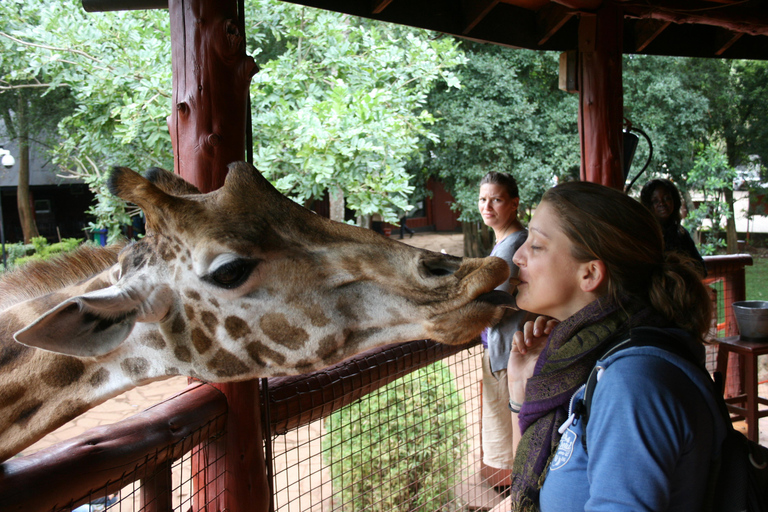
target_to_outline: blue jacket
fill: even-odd
[[[702,508],[711,460],[719,455],[719,448],[727,430],[713,395],[713,383],[702,371],[689,361],[656,347],[633,347],[618,352],[596,364],[604,369],[595,389],[588,425],[588,455],[581,444],[583,422],[577,420],[564,431],[557,451],[550,465],[540,496],[541,512],[600,511],[696,511]],[[583,387],[575,396],[571,408],[583,394]]]

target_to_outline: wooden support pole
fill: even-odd
[[[622,63],[623,19],[621,9],[610,3],[597,10],[596,15],[582,14],[579,27],[579,128],[581,147],[581,179],[624,190],[622,122],[623,116]]]
[[[174,171],[205,193],[220,188],[224,183],[229,163],[245,159],[245,140],[249,86],[252,77],[258,70],[254,60],[245,53],[244,29],[239,21],[237,0],[170,0],[168,5],[171,23],[171,45],[173,74],[172,113],[168,121],[174,152]],[[268,510],[270,497],[263,447],[258,380],[216,386],[226,395],[228,404],[227,433],[223,438],[195,450],[193,457],[196,492],[194,510],[226,510],[230,512],[262,512]]]
[[[250,79],[259,70],[252,58],[246,55],[243,28],[239,26],[237,0],[170,0],[168,4],[171,24],[171,42],[173,77],[172,110],[168,123],[174,151],[174,171],[206,193],[223,185],[229,163],[245,159],[245,131]]]

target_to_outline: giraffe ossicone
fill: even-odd
[[[116,168],[109,179],[112,192],[144,209],[148,235],[121,248],[87,246],[58,260],[27,265],[0,278],[0,462],[82,412],[133,387],[172,376],[185,375],[216,383],[308,372],[324,367],[363,351],[394,342],[428,338],[445,343],[466,343],[500,318],[511,297],[492,290],[510,276],[506,263],[499,258],[465,259],[411,247],[368,230],[324,219],[283,196],[251,165],[241,162],[231,164],[223,188],[203,195],[180,177],[160,169],[150,169],[144,177],[126,168]]]

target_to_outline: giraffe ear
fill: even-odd
[[[172,302],[171,292],[165,286],[152,291],[148,297],[137,297],[133,294],[116,286],[111,286],[106,288],[68,299],[46,312],[14,335],[16,341],[28,346],[62,354],[80,357],[95,357],[104,355],[115,349],[129,336],[137,321],[158,321],[165,317]]]

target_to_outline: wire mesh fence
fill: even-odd
[[[102,487],[90,490],[86,495],[74,498],[64,505],[52,507],[52,512],[95,512],[106,511],[117,512],[217,510],[214,504],[225,488],[223,456],[220,451],[209,450],[210,443],[215,442],[215,437],[226,434],[217,425],[218,417],[179,441],[136,461],[132,470],[127,471],[114,480],[106,482]]]
[[[279,512],[330,511],[456,511],[489,509],[501,501],[503,488],[494,489],[483,471],[480,429],[481,405],[481,363],[482,347],[475,346],[401,377],[334,412],[329,416],[272,438],[274,482],[274,510]]]

